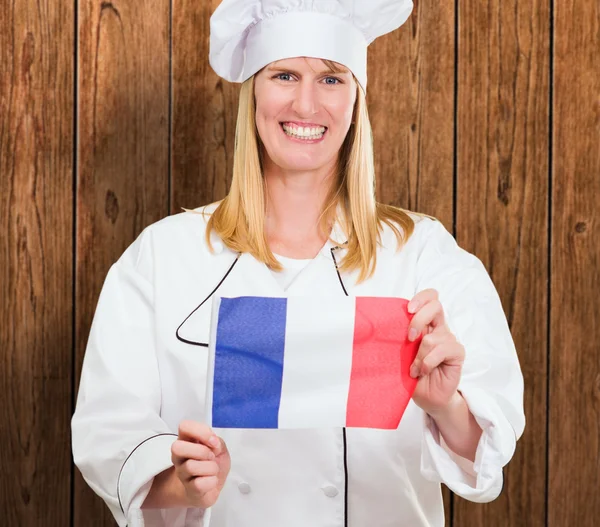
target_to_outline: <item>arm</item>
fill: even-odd
[[[448,447],[454,452],[460,456],[474,462],[477,448],[482,435],[482,430],[472,413],[470,411],[468,405],[460,393],[457,390],[447,406],[436,411],[429,412],[429,414],[434,420],[438,428]]]
[[[145,509],[167,508],[178,507],[190,507],[192,506],[186,494],[184,486],[175,471],[175,467],[171,467],[155,477],[150,490],[142,506]]]
[[[494,285],[481,261],[457,245],[454,239],[439,222],[427,220],[431,224],[423,233],[423,242],[418,262],[417,292],[432,288],[439,293],[439,302],[443,306],[444,322],[456,343],[454,355],[449,362],[456,384],[439,403],[425,408],[421,471],[427,479],[444,483],[457,494],[471,501],[484,502],[493,500],[499,495],[503,484],[503,468],[511,459],[518,439],[522,434],[525,423],[523,411],[523,379],[516,351],[500,299]],[[432,341],[431,334],[422,338]],[[430,347],[435,347],[436,342],[429,342]],[[434,363],[441,363],[439,355]],[[435,364],[424,365],[433,368]]]
[[[152,281],[152,263],[145,246],[150,243],[148,231],[144,231],[109,270],[99,298],[87,344],[75,412],[72,421],[72,445],[74,461],[91,489],[104,500],[121,527],[135,522],[134,518],[139,517],[141,504],[148,493],[154,477],[172,466],[171,446],[178,437],[160,417],[161,391],[154,337],[154,291]]]

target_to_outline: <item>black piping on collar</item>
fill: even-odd
[[[178,340],[185,343],[198,346],[204,347],[208,347],[208,343],[202,343],[188,340],[184,338],[179,335],[179,330],[188,319],[203,305],[209,300],[220,287],[233,269],[240,257],[242,253],[238,253],[235,260],[231,265],[226,273],[214,289],[183,321],[176,330],[176,336]]]

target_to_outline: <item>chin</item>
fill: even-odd
[[[306,171],[314,171],[325,168],[331,161],[321,155],[310,156],[304,155],[298,155],[294,152],[290,152],[282,155],[276,160],[276,164],[285,170]]]
[[[307,162],[306,160],[301,160],[295,161],[291,160],[287,160],[281,164],[280,163],[280,167],[286,170],[293,171],[301,171],[305,172],[312,171],[316,171],[324,167],[324,163]]]

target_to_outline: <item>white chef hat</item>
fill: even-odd
[[[367,83],[367,47],[375,39],[400,27],[408,18],[413,8],[413,0],[223,0],[212,16],[210,22],[210,49],[209,60],[212,67],[219,76],[231,82],[243,82],[270,63],[281,59],[304,56],[331,60],[342,64],[350,69],[365,90]]]

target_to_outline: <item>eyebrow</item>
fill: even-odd
[[[301,75],[300,73],[290,68],[286,68],[281,66],[268,66],[267,69],[268,72],[284,72],[293,74],[300,77]],[[337,72],[327,68],[327,70],[316,72],[318,75],[323,74],[329,74],[333,75],[344,74],[351,72],[347,69],[343,71]]]

